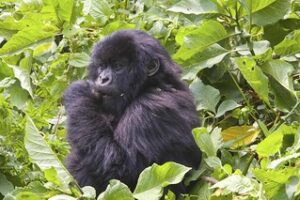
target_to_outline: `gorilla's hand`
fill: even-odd
[[[71,84],[66,91],[63,98],[63,103],[65,106],[66,110],[68,110],[70,106],[71,107],[84,99],[85,102],[88,101],[92,103],[93,102],[100,102],[102,98],[101,97],[100,93],[96,91],[92,82],[84,80],[79,80],[81,81],[76,81]]]
[[[87,80],[88,86],[89,84],[89,89],[92,95],[94,95],[94,97],[101,99],[101,95],[102,96],[100,92],[99,93],[99,89],[98,91],[94,82],[90,80]]]

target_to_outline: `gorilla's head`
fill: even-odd
[[[91,63],[89,67],[89,79],[94,85],[95,90],[102,94],[103,97],[112,100],[118,100],[125,99],[128,101],[134,98],[145,89],[148,87],[159,85],[163,77],[170,76],[177,76],[178,72],[180,71],[178,67],[171,59],[169,55],[164,48],[160,45],[158,41],[144,32],[135,30],[123,30],[112,34],[96,44],[93,51]]]

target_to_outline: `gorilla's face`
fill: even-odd
[[[95,46],[92,57],[92,61],[89,67],[89,78],[93,83],[95,90],[101,94],[103,98],[110,99],[119,99],[120,97],[129,99],[135,96],[148,78],[154,76],[158,71],[160,64],[159,59],[145,51],[145,46],[139,41],[137,41],[136,35],[133,36],[124,32],[118,33],[106,38]],[[142,34],[143,39],[153,40],[149,35]]]

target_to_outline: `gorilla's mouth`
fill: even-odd
[[[96,87],[96,91],[102,95],[104,97],[110,97],[119,96],[120,94],[119,89],[118,91],[115,87],[111,86],[103,86],[99,87]]]

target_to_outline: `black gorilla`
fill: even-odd
[[[195,142],[191,133],[192,128],[198,126],[199,122],[191,94],[187,87],[179,78],[180,70],[157,40],[142,31],[132,30],[126,30],[113,33],[95,46],[89,68],[89,76],[87,81],[82,80],[72,83],[65,93],[64,102],[68,119],[68,139],[72,148],[68,160],[68,168],[81,187],[88,185],[95,187],[98,193],[104,190],[110,179],[119,179],[134,190],[139,175],[142,170],[154,163],[161,164],[168,161],[174,161],[195,168],[199,165],[201,158],[201,153]]]

